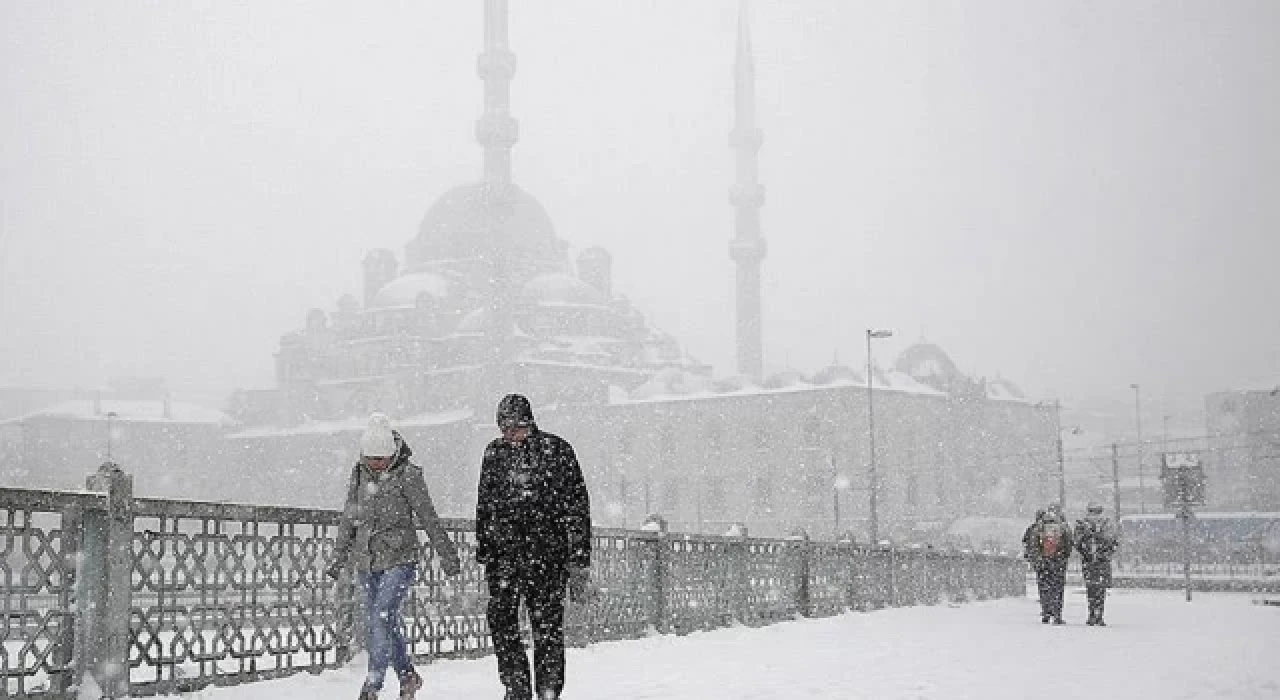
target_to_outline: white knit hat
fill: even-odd
[[[381,412],[374,412],[369,419],[368,425],[361,438],[361,455],[368,457],[390,457],[396,453],[396,447],[389,418]]]

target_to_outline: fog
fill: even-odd
[[[1229,388],[1273,386],[1278,377],[1280,217],[1280,86],[1273,73],[1280,60],[1280,6],[1267,0],[1162,4],[1022,1],[974,3],[755,2],[751,7],[765,186],[764,326],[766,370],[861,362],[863,328],[894,327],[883,357],[924,337],[943,346],[968,374],[1009,377],[1035,396],[1125,398],[1135,382],[1153,402]],[[306,311],[359,291],[361,258],[376,246],[402,251],[430,202],[452,185],[479,179],[481,158],[472,126],[481,109],[479,6],[472,3],[28,3],[0,5],[0,382],[21,386],[89,387],[118,375],[163,376],[178,391],[223,394],[236,387],[273,387],[273,355],[281,335],[302,325]],[[521,131],[514,153],[515,181],[541,200],[572,250],[602,244],[615,255],[615,287],[720,374],[734,372],[733,295],[730,131],[736,2],[562,0],[512,3],[510,40],[519,60],[511,105]]]

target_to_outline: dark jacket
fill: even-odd
[[[534,423],[526,440],[515,446],[498,437],[487,446],[482,463],[477,502],[477,562],[484,564],[535,563],[550,567],[586,567],[590,564],[592,528],[588,493],[576,455],[568,442],[558,436],[540,431]]]
[[[1024,544],[1032,562],[1036,567],[1045,566],[1064,567],[1071,554],[1073,543],[1071,526],[1062,518],[1051,513],[1042,520],[1035,523],[1024,536]],[[1057,529],[1058,535],[1052,556],[1046,554],[1046,531],[1051,528]]]
[[[1111,560],[1118,546],[1118,538],[1109,519],[1101,515],[1092,515],[1076,522],[1075,530],[1075,548],[1079,551],[1082,561],[1082,573],[1085,584],[1089,586],[1110,586],[1112,574]]]
[[[428,491],[421,468],[411,463],[412,449],[395,433],[397,451],[387,469],[379,473],[370,470],[363,458],[352,468],[342,520],[338,530],[334,560],[341,566],[353,564],[357,571],[382,571],[402,564],[419,562],[418,528],[427,532],[431,544],[446,571],[457,570],[458,556],[455,547],[440,522]]]

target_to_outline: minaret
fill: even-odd
[[[486,386],[478,405],[483,407],[511,389],[512,378],[508,364],[513,354],[514,301],[512,289],[513,261],[509,259],[510,242],[507,237],[515,235],[505,221],[511,212],[514,189],[512,178],[511,151],[518,138],[518,123],[510,114],[510,85],[516,71],[516,57],[509,47],[508,30],[508,0],[484,0],[483,52],[478,56],[477,71],[484,85],[484,112],[476,122],[476,137],[484,152],[483,195],[486,218],[486,253],[489,281],[488,297],[489,317],[485,330],[488,357],[485,363]],[[486,415],[488,407],[477,415]]]
[[[484,182],[492,184],[510,184],[512,180],[511,150],[518,139],[518,123],[510,114],[510,84],[516,71],[516,59],[508,45],[508,0],[484,0],[484,49],[478,58],[477,71],[484,84],[484,114],[476,121],[476,138],[484,150]]]
[[[738,370],[740,374],[759,380],[763,371],[761,278],[760,267],[766,252],[765,242],[762,236],[759,211],[764,202],[764,189],[759,181],[757,156],[762,143],[762,134],[756,123],[754,89],[754,68],[749,32],[746,0],[740,0],[737,45],[734,71],[735,87],[735,124],[729,141],[736,155],[736,182],[730,191],[730,202],[735,210],[735,236],[730,243],[730,256],[737,266],[737,338]]]

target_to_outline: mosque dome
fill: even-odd
[[[590,285],[572,276],[565,274],[545,274],[534,278],[525,284],[520,292],[522,300],[544,306],[606,306],[607,302],[602,293]]]
[[[424,294],[436,299],[444,299],[449,296],[451,289],[450,281],[439,275],[427,272],[421,272],[400,276],[382,287],[376,294],[372,304],[373,308],[391,308],[415,305],[420,296]]]
[[[453,188],[438,198],[427,211],[420,225],[417,237],[406,248],[408,267],[435,261],[472,259],[485,255],[496,236],[513,259],[530,258],[535,261],[563,262],[566,258],[565,246],[557,239],[551,220],[543,206],[531,195],[518,186],[477,183]]]
[[[931,343],[918,343],[909,347],[900,354],[893,368],[907,375],[921,383],[942,391],[949,391],[953,386],[963,384],[969,381],[940,347]]]

